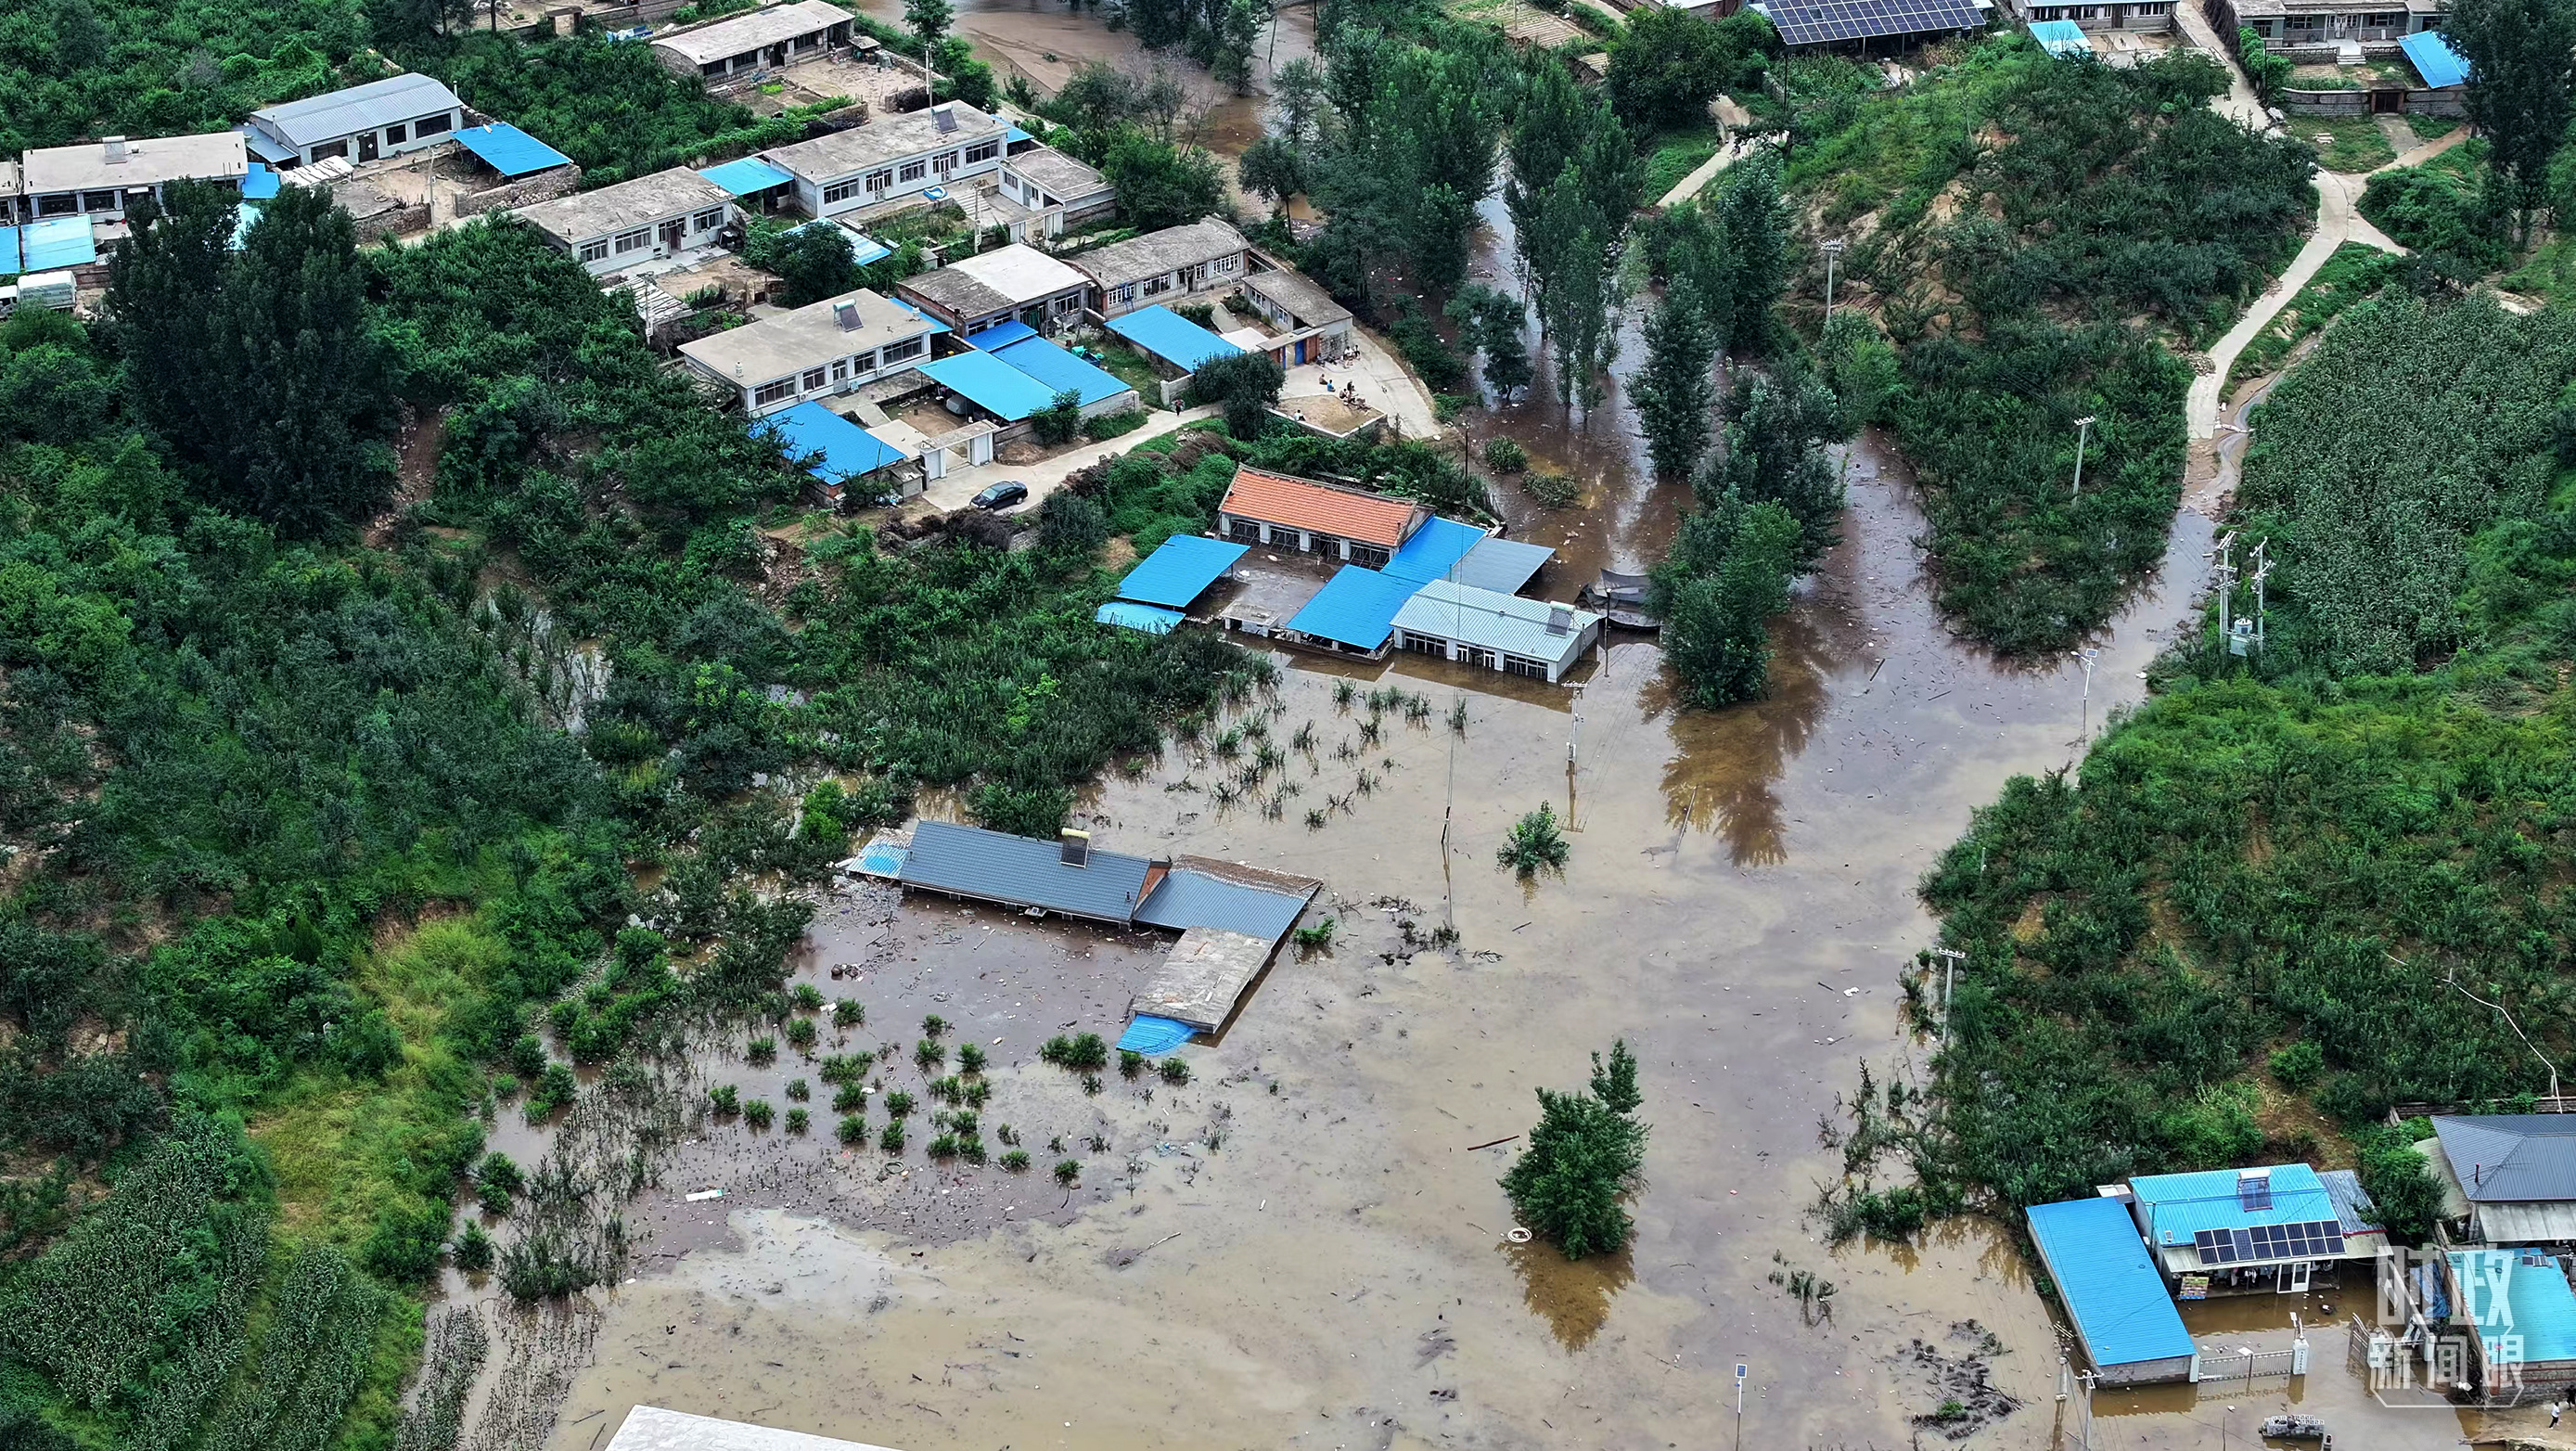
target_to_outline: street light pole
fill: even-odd
[[[1826,294],[1825,318],[1828,322],[1832,319],[1834,305],[1837,262],[1845,247],[1844,241],[1840,239],[1827,239],[1819,245],[1828,261],[1828,284]]]
[[[2095,416],[2087,415],[2076,420],[2079,425],[2079,444],[2074,473],[2072,495],[2080,498],[2081,488],[2081,478],[2086,446],[2089,435],[2089,428],[2097,421]]]

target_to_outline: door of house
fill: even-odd
[[[664,251],[676,251],[680,249],[685,235],[685,219],[670,219],[660,224],[660,245]]]
[[[364,162],[377,159],[379,152],[378,133],[371,131],[357,137],[357,161]]]
[[[2399,89],[2380,89],[2369,92],[2370,109],[2373,114],[2396,114],[2402,112],[2406,93]]]
[[[2281,1270],[2276,1288],[2276,1293],[2306,1293],[2310,1287],[2313,1263],[2307,1261],[2298,1261],[2285,1266]]]

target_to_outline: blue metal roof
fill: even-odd
[[[255,161],[249,163],[240,184],[241,195],[248,200],[274,199],[281,189],[281,179],[278,173],[266,164]]]
[[[2502,1364],[2531,1365],[2576,1359],[2576,1294],[2556,1260],[2546,1253],[2525,1249],[2452,1250],[2449,1257],[2459,1292],[2458,1317],[2475,1326],[2492,1360]]]
[[[228,245],[231,250],[239,250],[244,246],[247,235],[262,217],[262,209],[246,200],[235,204],[236,220]]]
[[[1220,877],[1177,866],[1169,872],[1136,913],[1136,922],[1180,930],[1201,927],[1239,933],[1276,946],[1311,900],[1312,891],[1300,895],[1225,880]]]
[[[994,328],[969,340],[1044,386],[1050,395],[1073,390],[1084,408],[1134,392],[1124,381],[1016,323],[1003,326],[1018,328],[1028,335],[997,345],[991,339],[1004,328]]]
[[[1025,323],[1012,319],[997,323],[973,333],[970,340],[972,345],[992,351],[1011,343],[1040,336],[1036,330]]]
[[[1095,622],[1128,628],[1151,634],[1165,634],[1185,621],[1185,616],[1178,610],[1122,599],[1104,603],[1095,612]]]
[[[23,272],[43,272],[94,263],[98,257],[91,221],[85,216],[38,219],[16,229],[16,270]]]
[[[1151,864],[1144,858],[1092,849],[1084,866],[1069,866],[1062,862],[1059,843],[935,821],[922,821],[916,828],[899,878],[905,885],[947,892],[966,897],[1125,924],[1132,920]]]
[[[2030,1207],[2026,1212],[2032,1235],[2061,1299],[2096,1369],[2193,1355],[2194,1344],[2124,1205],[2113,1199],[2095,1198]]]
[[[1126,575],[1119,585],[1119,595],[1124,599],[1183,609],[1237,563],[1249,546],[1193,535],[1174,535]]]
[[[1107,320],[1109,330],[1186,372],[1193,372],[1206,361],[1240,354],[1245,350],[1159,304]]]
[[[817,401],[807,400],[762,421],[778,426],[791,458],[818,452],[823,458],[808,470],[815,478],[831,481],[853,478],[904,460],[905,454]]]
[[[1052,406],[1054,390],[988,352],[974,350],[916,365],[916,370],[1006,421],[1018,421]]]
[[[1389,636],[1395,614],[1420,586],[1417,582],[1397,579],[1357,565],[1345,565],[1287,624],[1288,629],[1370,651],[1382,646]]]
[[[1473,546],[1455,568],[1456,582],[1505,594],[1517,593],[1553,556],[1552,548],[1491,535]]]
[[[1397,549],[1381,572],[1419,584],[1446,577],[1485,536],[1482,530],[1434,515]]]
[[[2439,89],[2464,83],[2469,77],[2471,64],[2440,31],[2424,31],[2400,37],[2401,47],[2428,87]]]
[[[506,177],[516,177],[571,163],[569,157],[509,123],[498,122],[480,126],[466,126],[456,133],[457,140],[471,153]]]
[[[2034,22],[2030,26],[2030,34],[2049,54],[2062,58],[2092,53],[2092,47],[2078,24],[2070,20],[2047,20]]]
[[[1116,1044],[1117,1048],[1158,1056],[1182,1045],[1196,1032],[1190,1025],[1171,1019],[1153,1015],[1138,1014],[1131,1018],[1129,1025]]]
[[[700,170],[699,175],[737,197],[747,196],[794,181],[791,174],[757,157],[747,157]]]
[[[2314,1170],[2304,1163],[2270,1166],[2270,1207],[2247,1210],[2239,1200],[2239,1169],[2223,1169],[2131,1178],[2128,1186],[2147,1210],[2156,1245],[2190,1247],[2198,1231],[2338,1220],[2338,1209]]]
[[[853,229],[846,229],[851,231],[854,264],[861,266],[866,266],[893,255],[893,249],[875,239]]]
[[[1012,125],[1007,130],[1005,139],[1006,143],[1015,143],[1033,139],[1030,133],[1016,125]]]

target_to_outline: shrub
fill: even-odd
[[[569,1106],[578,1095],[579,1084],[571,1068],[564,1063],[547,1063],[530,1093],[524,1109],[526,1120],[532,1124],[543,1122],[559,1109]]]
[[[833,1002],[832,1013],[833,1026],[837,1029],[846,1029],[864,1025],[865,1013],[863,1005],[853,999],[840,999]]]
[[[1191,1072],[1186,1062],[1176,1057],[1167,1057],[1158,1066],[1158,1073],[1166,1082],[1176,1085],[1182,1085],[1190,1081]]]
[[[747,1123],[754,1129],[765,1130],[769,1127],[773,1119],[773,1106],[765,1100],[755,1098],[745,1103],[743,1111]]]
[[[1521,474],[1527,469],[1529,461],[1525,447],[1507,437],[1489,437],[1482,446],[1482,456],[1487,468],[1502,474]]]
[[[724,1084],[716,1087],[709,1092],[710,1107],[717,1115],[731,1115],[739,1110],[739,1088],[732,1084]]]
[[[1295,943],[1301,950],[1314,951],[1328,950],[1331,946],[1337,927],[1337,919],[1328,917],[1316,923],[1296,928],[1292,935]]]
[[[899,1119],[911,1113],[916,1106],[916,1100],[908,1091],[896,1090],[885,1095],[885,1110],[891,1117]]]
[[[837,1137],[842,1144],[854,1146],[866,1142],[868,1129],[863,1117],[855,1114],[842,1116],[837,1127]],[[899,1144],[899,1129],[890,1123],[888,1131],[897,1135]]]
[[[791,1102],[803,1102],[809,1099],[811,1095],[810,1086],[806,1078],[798,1077],[789,1080],[785,1086],[785,1095]]]
[[[498,1188],[505,1197],[522,1192],[524,1188],[524,1176],[520,1168],[510,1156],[500,1151],[491,1151],[484,1156],[475,1172],[478,1183],[487,1188]]]
[[[2312,1041],[2301,1040],[2275,1051],[2270,1055],[2269,1064],[2274,1077],[2284,1089],[2294,1093],[2303,1092],[2313,1085],[2322,1074],[2326,1063],[2321,1048]]]
[[[1590,1091],[1537,1090],[1543,1117],[1531,1130],[1528,1149],[1500,1181],[1518,1216],[1535,1233],[1556,1243],[1569,1259],[1616,1251],[1626,1244],[1633,1228],[1623,1202],[1642,1166],[1647,1129],[1632,1116],[1639,1103],[1634,1062],[1623,1041],[1615,1042],[1607,1065],[1596,1053]]]
[[[1119,1071],[1123,1077],[1135,1078],[1143,1071],[1147,1063],[1146,1057],[1142,1052],[1130,1049],[1118,1048]]]
[[[945,1034],[950,1026],[943,1017],[935,1013],[924,1017],[921,1024],[921,1030],[924,1035],[935,1038]]]
[[[495,1253],[493,1241],[480,1225],[469,1220],[454,1246],[454,1260],[458,1268],[469,1273],[480,1273],[488,1270],[494,1262]]]
[[[746,1059],[754,1065],[771,1063],[776,1055],[776,1039],[770,1036],[761,1036],[750,1040],[746,1048]]]
[[[798,1135],[808,1133],[809,1117],[808,1110],[802,1107],[793,1107],[787,1110],[784,1119],[784,1126],[787,1132]]]
[[[1104,441],[1122,436],[1143,426],[1147,421],[1147,414],[1142,408],[1130,408],[1116,412],[1095,416],[1085,420],[1081,429],[1085,436],[1095,441]]]
[[[810,1051],[817,1041],[818,1031],[814,1019],[800,1017],[789,1020],[784,1030],[789,1043],[801,1052]]]
[[[1560,831],[1550,805],[1542,804],[1538,809],[1523,816],[1512,828],[1505,844],[1498,852],[1498,863],[1527,878],[1542,869],[1562,872],[1570,857],[1570,847]]]
[[[1522,475],[1521,486],[1524,494],[1540,508],[1553,511],[1573,508],[1582,501],[1582,486],[1570,476],[1546,471],[1533,471]]]
[[[1042,1061],[1077,1072],[1095,1072],[1106,1067],[1109,1061],[1109,1049],[1104,1039],[1098,1033],[1085,1033],[1070,1038],[1060,1035],[1050,1038],[1041,1048],[1039,1055]]]
[[[1023,1149],[1010,1149],[999,1158],[1000,1166],[1007,1171],[1015,1173],[1023,1172],[1030,1166],[1030,1155]]]
[[[1079,434],[1081,423],[1081,399],[1078,390],[1068,389],[1057,392],[1049,406],[1029,415],[1029,422],[1037,442],[1044,446],[1059,446],[1072,442]]]
[[[924,1038],[917,1042],[914,1054],[915,1062],[923,1071],[927,1072],[943,1064],[946,1058],[946,1048],[934,1039]]]
[[[880,1150],[889,1155],[898,1155],[903,1152],[906,1142],[906,1135],[901,1121],[894,1121],[885,1125],[878,1139]]]
[[[959,1070],[964,1073],[979,1073],[985,1070],[988,1060],[987,1051],[983,1045],[971,1041],[960,1044],[957,1055]]]
[[[796,1008],[803,1011],[812,1012],[820,1010],[824,1004],[824,1000],[818,988],[811,983],[799,982],[791,992],[791,1000]]]
[[[959,1151],[959,1143],[953,1135],[942,1133],[931,1140],[927,1147],[927,1154],[934,1159],[943,1159],[954,1157]]]
[[[1052,1171],[1055,1178],[1061,1185],[1072,1186],[1077,1182],[1081,1171],[1081,1166],[1077,1160],[1068,1158],[1059,1161]]]

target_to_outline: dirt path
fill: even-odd
[[[1744,132],[1752,123],[1752,116],[1729,97],[1720,96],[1712,105],[1712,113],[1726,129],[1727,138],[1713,155],[1664,195],[1656,204],[1657,210],[1668,209],[1697,194],[1722,171],[1751,150],[1754,143]]]

